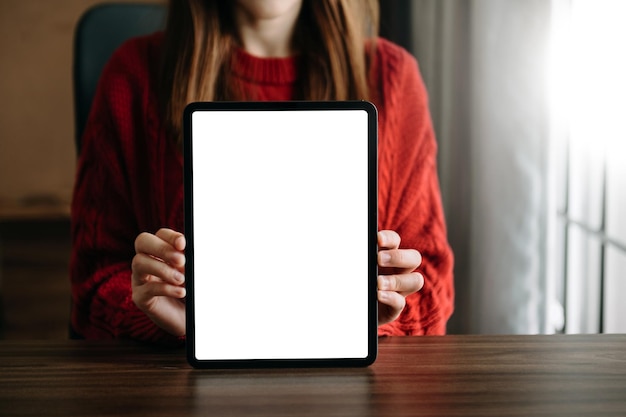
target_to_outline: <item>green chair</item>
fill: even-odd
[[[160,4],[140,3],[103,3],[88,9],[81,17],[76,28],[74,39],[73,85],[74,89],[75,119],[75,142],[77,154],[80,153],[82,136],[98,81],[103,68],[114,51],[126,40],[133,37],[151,33],[164,28],[166,17],[166,7]]]

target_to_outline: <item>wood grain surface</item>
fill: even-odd
[[[626,335],[581,335],[577,336],[481,336],[397,337],[380,339],[379,358],[370,368],[345,369],[193,370],[186,362],[183,350],[171,350],[124,342],[44,341],[0,341],[0,416],[193,416],[197,415],[224,416],[513,416],[626,416]]]

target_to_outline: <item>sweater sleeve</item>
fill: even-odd
[[[428,106],[427,94],[415,59],[399,47],[386,48],[389,44],[381,44],[383,57],[381,76],[383,106],[379,147],[379,225],[381,229],[395,230],[401,237],[401,248],[414,248],[422,254],[422,263],[418,269],[423,274],[425,282],[422,290],[407,297],[407,304],[401,316],[393,322],[379,328],[379,335],[402,335],[445,334],[447,321],[453,312],[453,255],[448,243],[436,165],[436,143]]]
[[[135,210],[139,196],[133,181],[140,173],[135,164],[133,138],[141,130],[135,126],[143,119],[137,115],[142,99],[140,91],[141,81],[133,78],[139,55],[127,45],[116,52],[106,67],[100,80],[83,137],[83,143],[77,169],[72,206],[72,251],[70,267],[73,307],[71,316],[73,331],[88,339],[127,338],[156,343],[175,345],[183,342],[159,328],[133,304],[131,288],[131,264],[134,253],[134,240],[139,233],[140,218],[143,214]]]

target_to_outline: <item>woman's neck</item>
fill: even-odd
[[[264,8],[263,1],[253,0],[259,2],[254,5],[246,6],[243,2],[239,2],[234,11],[236,27],[243,49],[252,55],[260,57],[286,57],[294,54],[293,38],[301,6],[300,1],[284,2],[282,6],[289,4],[284,10],[274,10],[270,7]]]

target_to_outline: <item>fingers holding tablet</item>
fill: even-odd
[[[185,258],[183,251],[186,243],[183,234],[169,229],[160,229],[156,234],[142,233],[135,239],[135,248],[136,254],[133,258],[131,279],[132,295],[133,302],[158,325],[173,334],[181,336],[185,334],[185,306],[182,300],[186,295],[184,270]]]

